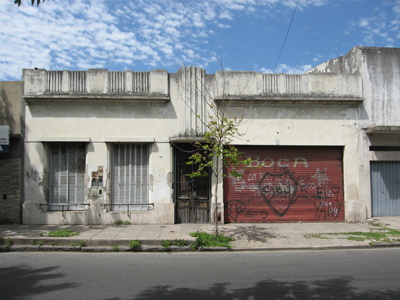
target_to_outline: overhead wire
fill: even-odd
[[[284,41],[280,50],[280,52],[274,67],[273,72],[274,74],[278,63],[284,47],[289,33],[291,28],[291,26],[295,16],[299,3],[300,0],[298,0],[293,14],[287,31]]]

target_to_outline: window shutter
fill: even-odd
[[[120,204],[141,204],[148,203],[148,159],[149,155],[148,150],[148,146],[144,144],[115,144],[113,151],[113,203]],[[129,207],[129,210],[147,210],[146,206],[137,205]],[[128,210],[128,205],[114,205],[113,210]]]
[[[85,144],[73,143],[57,143],[51,144],[50,167],[50,184],[49,200],[50,204],[70,204],[70,206],[58,206],[54,205],[50,206],[50,210],[84,209],[83,205],[84,201],[84,182],[85,160],[86,151],[85,150]]]

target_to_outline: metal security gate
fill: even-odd
[[[400,216],[400,162],[371,162],[371,187],[372,209],[372,217],[385,216]]]
[[[243,170],[243,178],[234,178],[228,175],[224,180],[224,211],[225,222],[296,222],[300,221],[309,222],[327,222],[344,221],[343,169],[342,164],[342,147],[245,147],[237,148],[245,158],[251,157],[251,164]]]
[[[210,203],[210,176],[206,177],[199,177],[192,179],[186,175],[192,172],[196,169],[196,166],[188,165],[189,158],[193,153],[193,145],[180,143],[175,145],[175,153],[174,157],[175,163],[175,178],[174,182],[175,204],[175,219],[176,223],[209,223]]]

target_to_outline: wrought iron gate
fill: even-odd
[[[175,195],[175,219],[176,223],[209,223],[210,199],[210,173],[208,177],[199,177],[192,179],[186,175],[196,170],[196,166],[187,164],[189,158],[193,153],[194,148],[193,145],[180,143],[175,146],[175,153],[174,157],[175,171],[174,189]]]

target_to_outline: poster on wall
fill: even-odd
[[[255,222],[330,222],[344,221],[344,202],[343,185],[342,148],[338,147],[237,147],[245,158],[251,157],[251,164],[241,171],[243,177],[235,178],[228,175],[224,180],[224,192],[225,222],[229,223],[242,222],[250,223]],[[228,174],[229,170],[224,171]]]

